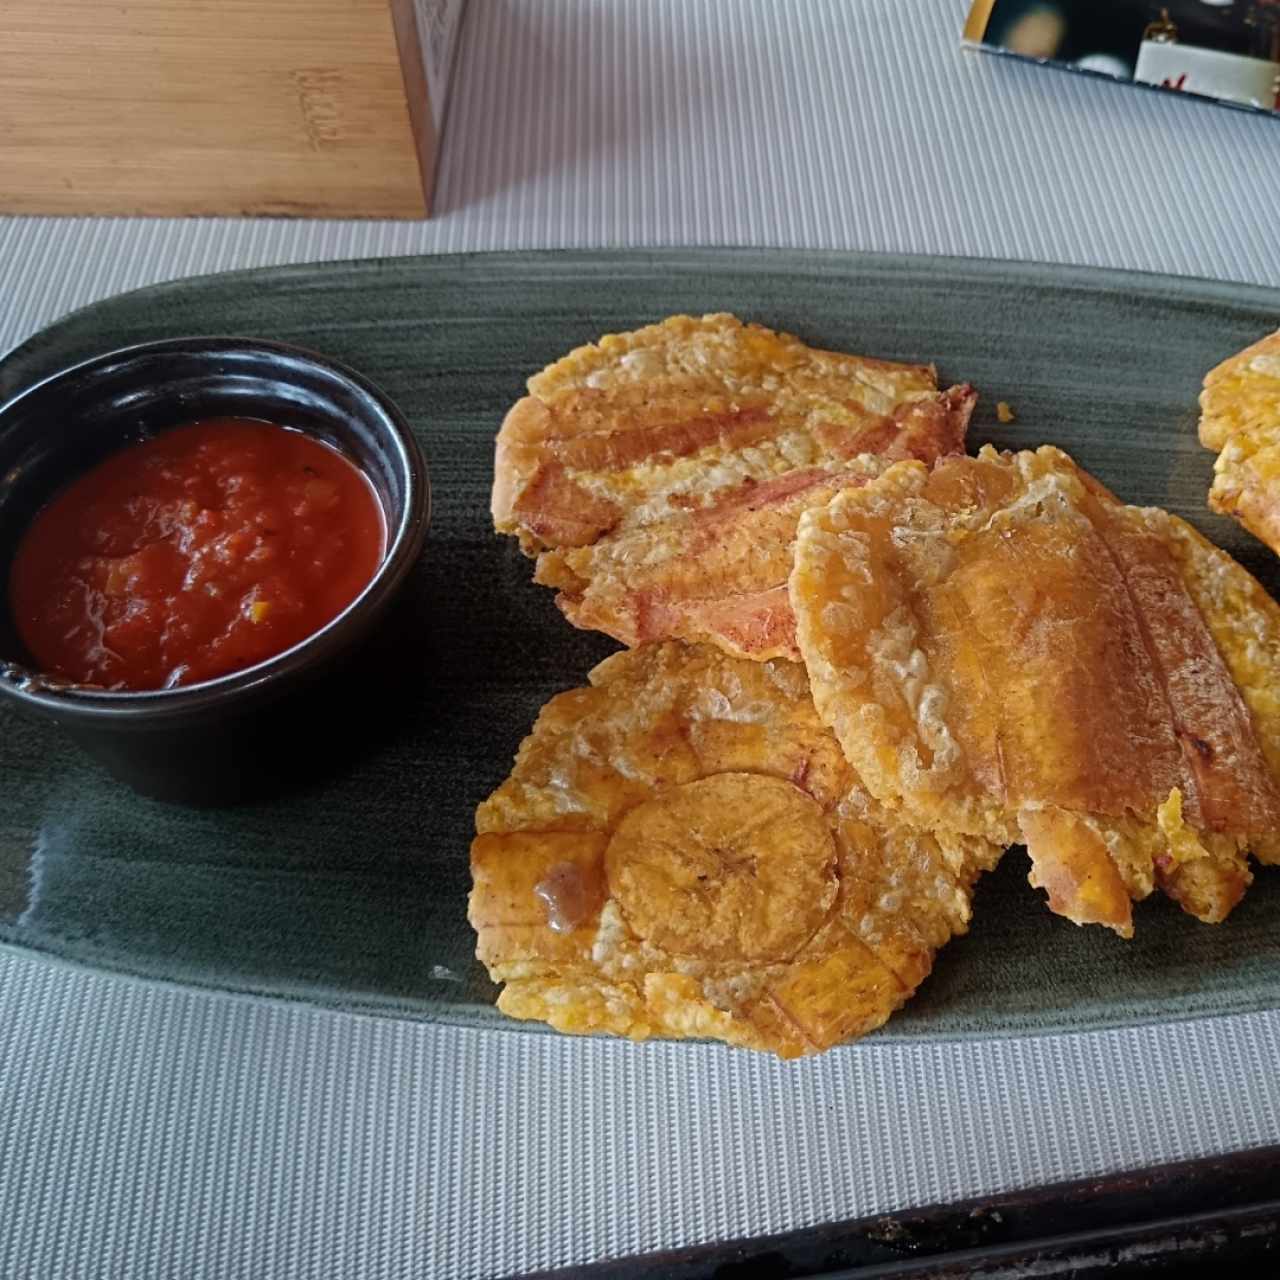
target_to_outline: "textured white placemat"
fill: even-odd
[[[93,974],[0,948],[0,1278],[16,1278],[493,1276],[984,1193],[1280,1140],[1280,1016],[1265,1015],[1070,1037],[928,1046],[866,1044],[791,1067],[709,1046],[630,1046],[364,1019]],[[269,262],[504,247],[729,243],[939,252],[1120,266],[1280,285],[1280,123],[958,50],[965,0],[837,0],[788,4],[470,0],[440,173],[439,218],[429,224],[0,219],[0,351],[76,305],[154,280]]]
[[[0,952],[0,1207],[0,1275],[7,1277],[287,1278],[489,1276],[816,1223],[1249,1145],[1280,1132],[1277,1020],[1245,1017],[1101,1034],[913,1047],[865,1043],[792,1065],[720,1046],[601,1042],[373,1020],[239,997],[220,997],[77,971]]]

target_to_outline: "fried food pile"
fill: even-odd
[[[1218,453],[1209,500],[1212,509],[1231,516],[1280,555],[1280,330],[1218,365],[1206,376],[1201,399],[1200,442]]]
[[[563,1031],[605,1031],[627,1036],[703,1036],[790,1056],[815,1052],[880,1026],[927,977],[935,950],[967,925],[972,883],[999,858],[1000,846],[968,835],[932,836],[895,821],[868,797],[814,707],[803,666],[780,660],[757,663],[727,656],[709,646],[666,641],[613,655],[590,673],[590,687],[559,694],[543,709],[509,779],[478,809],[470,909],[480,957],[495,980],[506,982],[498,1007],[514,1017],[540,1019]]]
[[[925,829],[973,834],[1003,845],[1025,843],[1032,861],[1032,883],[1047,889],[1050,908],[1081,924],[1100,923],[1132,936],[1131,903],[1158,885],[1198,919],[1223,920],[1249,886],[1248,849],[1267,857],[1280,822],[1280,795],[1253,718],[1213,632],[1230,633],[1239,617],[1232,604],[1254,581],[1169,513],[1124,506],[1055,448],[1001,456],[988,446],[977,456],[898,465],[862,490],[845,493],[802,519],[791,586],[801,646],[818,708],[870,790],[896,813]],[[1269,600],[1247,619],[1275,650],[1279,612]]]
[[[798,660],[787,590],[795,528],[801,512],[879,474],[893,460],[914,458],[928,463],[945,454],[961,453],[976,395],[967,385],[938,392],[935,369],[815,350],[794,339],[722,314],[695,318],[683,316],[580,348],[529,380],[528,394],[509,411],[498,435],[491,511],[497,531],[516,534],[524,551],[537,558],[535,580],[558,590],[557,604],[575,626],[603,631],[628,645],[673,638],[714,643],[727,652],[759,660],[780,656]]]
[[[1158,888],[1206,923],[1224,920],[1251,883],[1249,857],[1280,862],[1280,607],[1246,571],[1174,515],[1125,505],[1059,451],[963,453],[973,390],[938,391],[933,369],[837,355],[722,315],[676,318],[578,350],[535,377],[499,432],[492,511],[498,531],[516,534],[567,617],[630,645],[590,672],[589,686],[553,697],[520,749],[511,777],[478,809],[469,916],[504,1012],[573,1032],[708,1037],[789,1057],[820,1051],[881,1026],[929,974],[937,949],[968,926],[973,886],[1011,844],[1024,844],[1052,912],[1132,936],[1133,904]]]

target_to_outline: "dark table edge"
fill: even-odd
[[[699,1245],[537,1273],[546,1280],[695,1280],[762,1280],[783,1277],[835,1280],[983,1275],[1088,1276],[1107,1271],[1154,1273],[1269,1259],[1268,1274],[1280,1274],[1280,1144],[895,1213],[817,1225],[779,1234]]]

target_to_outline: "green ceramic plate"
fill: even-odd
[[[578,684],[613,642],[568,628],[510,541],[491,535],[487,513],[493,432],[528,375],[576,344],[680,311],[730,310],[828,347],[938,364],[944,379],[973,381],[983,396],[972,439],[1011,447],[1056,442],[1128,500],[1169,506],[1233,552],[1274,591],[1280,583],[1271,554],[1203,505],[1213,460],[1195,444],[1196,395],[1203,371],[1280,321],[1280,294],[1233,285],[1031,265],[791,252],[686,250],[661,252],[529,253],[327,264],[225,275],[142,290],[86,309],[53,326],[0,363],[0,400],[73,360],[136,341],[189,334],[253,335],[297,342],[348,362],[380,383],[412,420],[431,465],[435,514],[426,553],[358,699],[358,723],[335,722],[331,768],[305,789],[252,808],[200,813],[144,800],[120,788],[51,730],[0,711],[0,939],[93,966],[405,1016],[499,1025],[490,984],[474,961],[465,907],[473,807],[500,781],[540,705],[555,691]],[[1201,926],[1161,898],[1140,905],[1134,942],[1052,918],[1025,881],[1025,856],[1014,850],[978,890],[972,933],[948,947],[922,993],[882,1034],[901,1037],[1034,1033],[1280,1006],[1280,871],[1264,872],[1227,926]],[[1018,422],[997,426],[996,401],[1013,403]]]

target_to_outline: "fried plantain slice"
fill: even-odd
[[[726,656],[713,648],[668,642],[617,654],[591,672],[591,687],[559,695],[544,707],[507,780],[478,810],[469,916],[478,936],[477,955],[504,989],[498,1007],[513,1017],[544,1020],[560,1030],[631,1036],[709,1037],[790,1057],[816,1052],[880,1026],[924,981],[938,947],[967,927],[972,882],[998,859],[1000,848],[974,835],[928,836],[890,819],[859,784],[834,737],[819,721],[802,667],[785,661],[753,662]]]
[[[580,348],[529,380],[529,393],[510,410],[498,435],[491,508],[496,529],[517,535],[524,550],[538,559],[536,580],[557,590],[559,606],[574,625],[603,631],[629,645],[670,638],[710,642],[739,657],[798,657],[786,584],[799,512],[879,473],[890,460],[960,453],[976,396],[967,386],[940,393],[932,366],[898,364],[812,349],[795,338],[720,314],[700,317],[678,316]]]
[[[1280,819],[1276,741],[1277,609],[1245,571],[1168,513],[1123,506],[1056,448],[1004,456],[987,447],[976,457],[897,465],[861,490],[848,490],[802,518],[789,590],[816,703],[872,794],[902,819],[926,829],[961,832],[999,843],[1024,840],[1033,861],[1032,882],[1048,890],[1050,908],[1080,923],[1103,923],[1126,937],[1132,933],[1131,901],[1147,896],[1157,883],[1197,918],[1216,923],[1238,903],[1250,880],[1246,851],[1273,858]]]
[[[1216,366],[1205,378],[1201,398],[1200,442],[1207,448],[1218,452],[1208,504],[1216,511],[1231,516],[1280,555],[1280,330]]]

